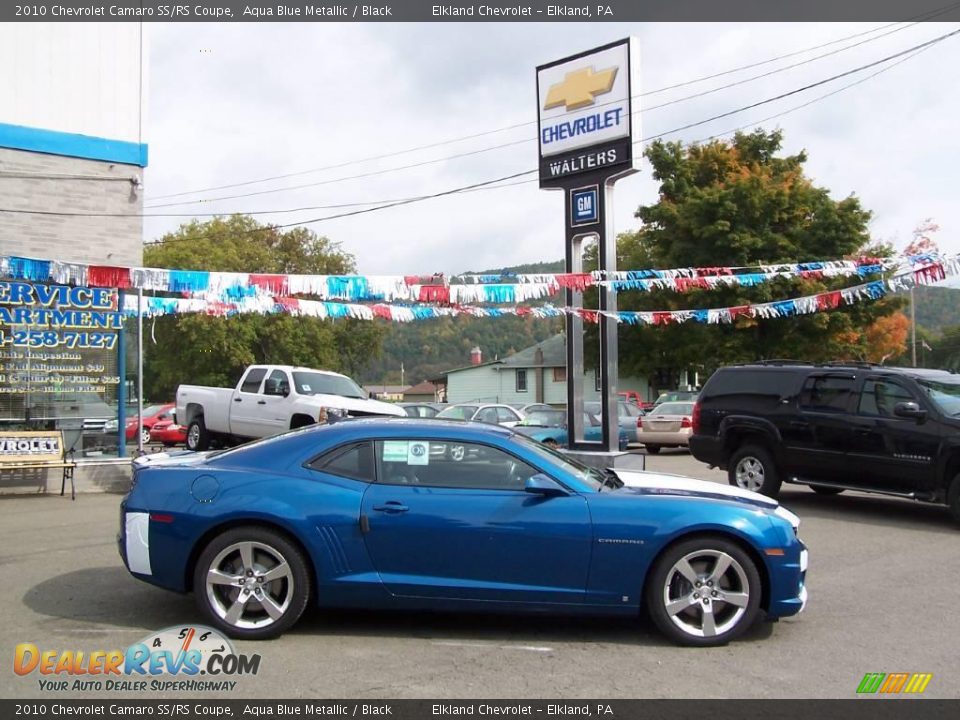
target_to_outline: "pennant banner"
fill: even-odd
[[[441,274],[415,276],[313,275],[257,274],[86,265],[20,257],[0,257],[0,275],[32,281],[161,292],[234,302],[253,296],[309,296],[325,300],[381,302],[410,302],[512,305],[556,296],[562,288],[582,291],[593,286],[607,286],[616,291],[672,290],[677,292],[737,285],[751,287],[780,278],[820,279],[838,277],[862,277],[889,272],[897,273],[914,266],[938,262],[938,258],[928,255],[897,259],[867,258],[746,267],[677,268],[664,270],[628,270],[612,272],[499,275],[460,275],[453,284]]]
[[[367,320],[379,318],[400,322],[466,315],[480,317],[524,316],[546,318],[575,314],[592,323],[597,323],[602,315],[632,325],[665,325],[689,322],[712,324],[731,323],[741,317],[771,319],[803,315],[832,310],[841,306],[876,300],[892,292],[902,291],[918,285],[929,285],[960,273],[960,261],[953,259],[916,266],[887,280],[878,280],[843,289],[798,298],[751,305],[711,309],[603,312],[596,310],[545,305],[540,306],[482,307],[467,305],[448,306],[377,304],[370,305],[299,299],[285,296],[275,297],[259,294],[242,297],[231,303],[199,298],[172,298],[144,297],[142,306],[138,307],[138,297],[126,295],[123,311],[129,315],[155,316],[191,313],[225,316],[248,313],[287,313],[292,315],[327,319],[348,318]]]

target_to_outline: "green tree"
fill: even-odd
[[[870,214],[853,195],[837,201],[803,174],[806,153],[781,157],[781,132],[737,133],[733,140],[686,146],[676,142],[655,142],[644,151],[661,186],[657,203],[641,206],[635,215],[643,221],[640,230],[618,237],[618,266],[622,268],[752,266],[760,262],[792,263],[890,252],[888,247],[871,247],[867,226]],[[637,374],[659,379],[660,383],[675,382],[681,369],[699,370],[702,378],[720,365],[766,358],[792,358],[808,360],[851,359],[869,356],[864,329],[903,305],[898,297],[859,304],[833,311],[773,320],[742,318],[728,325],[704,325],[690,322],[671,326],[643,327],[620,326],[620,374]],[[779,279],[753,288],[734,286],[678,293],[667,291],[621,293],[617,301],[621,310],[664,310],[737,306],[803,296],[852,285],[850,279],[790,279]]]
[[[145,326],[145,394],[156,401],[172,398],[179,383],[225,386],[234,385],[247,364],[264,363],[301,365],[357,374],[379,354],[386,325],[382,321],[326,320],[277,314],[222,317],[191,315],[158,318]],[[250,216],[234,215],[204,222],[192,221],[145,248],[144,262],[149,267],[249,273],[348,274],[355,271],[354,259],[336,243],[303,227],[285,231],[260,224]]]

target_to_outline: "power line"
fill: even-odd
[[[810,105],[863,82],[892,68],[943,41],[960,33],[959,29],[884,58],[761,101],[635,141],[634,144],[646,143],[664,136],[695,127],[788,97],[850,75],[868,68],[877,66],[896,58],[901,60],[866,77],[803,104],[756,122],[765,122]],[[494,184],[537,172],[537,169],[525,172],[437,193],[374,203],[370,202],[350,203],[327,206],[317,206],[255,213],[249,212],[239,214],[259,214],[303,211],[317,209],[335,209],[339,207],[353,207],[363,205],[375,205],[367,209],[271,227],[283,228],[366,213],[444,196],[484,189],[497,189]],[[79,216],[104,217],[183,217],[179,214],[140,214],[78,213],[5,209],[0,208],[0,212],[75,217]],[[214,213],[209,216],[221,216],[239,213]],[[509,183],[506,187],[523,183]],[[756,124],[752,123],[736,129]],[[192,213],[190,217],[198,216]]]
[[[634,144],[649,142],[667,135],[695,127],[797,94],[897,58],[903,58],[903,62],[943,41],[960,33],[958,29],[884,58],[770,98],[645,138],[635,141]],[[441,192],[368,208],[259,229],[241,233],[242,235],[320,222],[374,212],[399,206],[459,193],[536,173],[538,168],[499,178]],[[181,241],[193,241],[213,236],[200,236],[187,238],[172,238],[168,240],[159,240],[148,244],[155,245]],[[877,75],[883,71],[879,71],[868,77],[817,99],[822,99]],[[795,110],[813,103],[807,103],[789,111]]]
[[[150,200],[159,200],[219,190],[241,187],[300,176],[372,161],[386,159],[409,153],[448,145],[536,124],[537,120],[521,122],[490,130],[386,153],[315,168],[257,179],[156,196]],[[641,93],[636,97],[648,97],[670,90],[684,87],[749,69],[758,67],[882,31],[903,23],[894,22],[817,45],[734,68]],[[930,20],[960,6],[959,2],[907,19],[907,25],[891,32],[897,32],[912,27],[922,20]],[[697,97],[727,88],[725,87],[692,96]],[[850,48],[843,48],[828,54],[834,54]],[[871,40],[867,40],[849,47],[855,47]],[[892,33],[885,33],[874,40],[882,38]],[[154,205],[150,207],[163,207],[168,205]],[[210,201],[233,198],[217,198]],[[791,69],[794,65],[783,69]]]

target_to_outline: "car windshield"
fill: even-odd
[[[367,397],[363,390],[352,380],[346,376],[313,372],[293,371],[293,379],[297,393],[303,395],[315,395],[322,394],[361,399]]]
[[[692,414],[694,405],[693,403],[677,402],[666,402],[656,407],[652,414],[655,415],[679,415],[688,416]]]
[[[960,382],[944,382],[925,379],[917,379],[918,384],[924,389],[927,395],[945,415],[960,416]]]
[[[436,415],[437,418],[442,419],[468,420],[473,417],[477,410],[477,406],[467,405],[460,405],[447,408]]]
[[[565,413],[560,411],[541,411],[532,411],[518,424],[522,426],[553,427],[557,427],[562,426],[565,422]]]
[[[611,476],[605,478],[602,472],[582,464],[559,451],[520,434],[514,434],[511,439],[515,442],[524,446],[540,459],[551,465],[560,467],[586,484],[592,489],[599,492],[605,483],[607,488],[613,486],[622,488],[622,482]]]
[[[144,408],[143,413],[143,417],[148,418],[160,413],[165,406],[161,405],[154,405]]]

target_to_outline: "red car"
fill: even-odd
[[[156,423],[168,420],[172,420],[175,407],[175,403],[166,403],[168,404],[155,405],[144,408],[142,422],[135,416],[127,419],[126,426],[126,440],[131,441],[136,440],[138,430],[142,435],[143,443],[145,444],[151,441],[151,437],[150,432]]]
[[[166,447],[170,447],[181,444],[186,444],[187,428],[177,424],[174,419],[167,419],[156,422],[150,430],[150,441],[154,443],[161,443]]]

